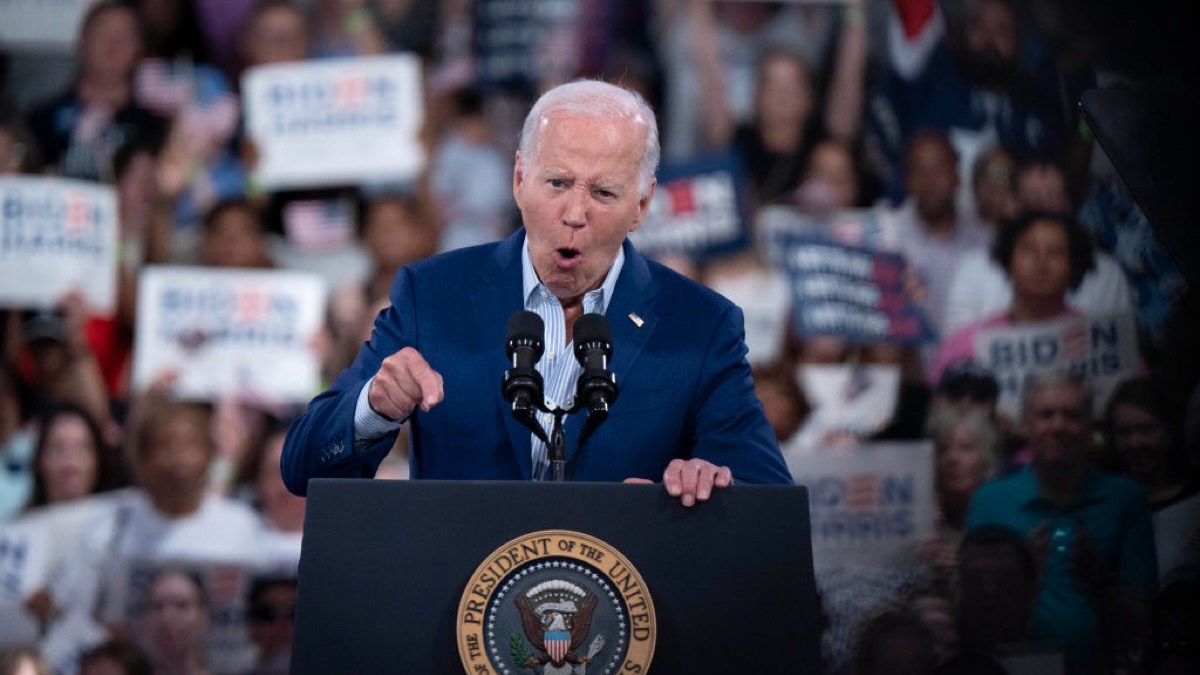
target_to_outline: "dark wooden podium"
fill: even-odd
[[[318,479],[309,484],[292,673],[318,675],[387,673],[436,674],[464,672],[456,641],[457,611],[466,585],[482,562],[505,542],[537,530],[570,530],[590,535],[619,550],[640,573],[655,606],[657,637],[650,673],[666,675],[674,673],[819,673],[819,620],[811,557],[807,492],[800,486],[736,486],[717,492],[710,501],[685,510],[659,486],[592,483],[401,481]],[[588,674],[604,671],[589,666]]]

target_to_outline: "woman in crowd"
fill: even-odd
[[[210,672],[205,664],[204,651],[204,640],[210,629],[209,605],[203,585],[199,578],[183,571],[167,569],[160,572],[151,584],[141,618],[143,623],[138,635],[154,666],[154,675],[206,675]]]
[[[952,363],[974,359],[974,337],[981,331],[993,328],[1034,325],[1080,315],[1077,311],[1069,308],[1066,302],[1067,292],[1078,287],[1087,271],[1093,267],[1092,243],[1087,233],[1071,216],[1044,212],[1027,212],[1016,219],[1005,223],[997,234],[992,250],[992,257],[1007,273],[1013,288],[1013,300],[1008,310],[968,324],[949,336],[943,341],[930,374],[931,381],[936,383],[945,369]]]
[[[935,490],[939,511],[935,534],[921,545],[920,554],[932,567],[938,580],[947,584],[952,581],[957,563],[956,554],[962,539],[965,521],[972,496],[983,483],[996,475],[998,467],[996,429],[985,411],[963,406],[946,406],[934,411],[927,425],[926,435],[935,443]]]
[[[135,133],[161,134],[165,127],[163,120],[137,104],[134,95],[134,72],[143,53],[143,28],[134,6],[114,0],[105,0],[92,6],[83,20],[78,42],[78,62],[75,80],[69,89],[29,114],[28,124],[48,165],[56,168],[61,175],[92,180],[111,178],[111,158],[120,146]]]
[[[30,508],[62,503],[82,498],[115,487],[115,458],[103,440],[99,426],[84,410],[75,405],[63,403],[49,409],[42,415],[39,425],[40,430],[33,463],[33,490],[28,504]]]
[[[1170,418],[1167,405],[1160,390],[1149,377],[1139,377],[1122,382],[1110,397],[1106,409],[1104,420],[1112,468],[1133,478],[1145,488],[1152,509],[1157,511],[1200,491],[1200,481],[1187,460],[1176,431],[1182,427]]]
[[[1110,468],[1134,479],[1145,489],[1154,517],[1154,535],[1160,582],[1164,586],[1179,576],[1194,576],[1200,559],[1200,477],[1187,459],[1184,446],[1180,441],[1182,425],[1173,419],[1161,387],[1148,377],[1137,377],[1121,383],[1108,400],[1104,420]]]
[[[220,202],[213,207],[204,218],[200,244],[200,263],[205,266],[227,268],[269,268],[274,266],[268,249],[266,232],[258,209],[246,199],[235,198]]]
[[[754,87],[752,118],[749,124],[739,125],[729,100],[717,42],[717,19],[707,1],[691,5],[696,61],[705,98],[700,105],[703,133],[709,148],[734,147],[745,161],[757,203],[765,204],[787,199],[798,183],[816,142],[827,136],[849,143],[856,137],[860,124],[867,48],[862,3],[848,2],[841,18],[841,31],[828,89],[828,103],[822,107],[818,87],[804,57],[797,52],[784,48],[768,50],[759,58]]]

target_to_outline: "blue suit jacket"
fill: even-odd
[[[410,465],[413,478],[503,480],[528,480],[532,476],[530,431],[511,418],[511,406],[502,396],[501,381],[510,364],[504,349],[508,317],[523,309],[521,251],[525,235],[523,230],[501,242],[450,252],[409,265],[398,272],[389,296],[393,305],[378,315],[372,335],[354,362],[289,428],[281,468],[290,490],[304,495],[308,478],[372,476],[393,443],[395,434],[355,447],[353,415],[361,386],[378,371],[381,360],[407,346],[415,347],[444,379],[444,401],[428,412],[416,411],[410,418]],[[612,366],[620,391],[607,419],[577,453],[575,448],[584,417],[582,412],[566,417],[568,477],[575,480],[618,481],[635,476],[659,481],[671,459],[697,457],[731,468],[736,482],[791,483],[790,475],[755,392],[745,356],[743,317],[737,306],[715,293],[639,255],[628,241],[624,243],[626,259],[607,311],[612,330]],[[629,315],[642,318],[640,327]]]

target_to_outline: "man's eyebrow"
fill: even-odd
[[[623,185],[620,181],[612,180],[599,180],[590,184],[593,189],[598,189],[613,192],[619,192],[623,190]]]

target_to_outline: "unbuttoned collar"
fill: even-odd
[[[616,283],[625,262],[624,247],[621,247],[601,286],[597,289],[585,293],[584,300],[584,307],[591,307],[593,302],[598,306],[598,313],[604,314],[607,310],[609,302],[613,296]],[[522,294],[523,306],[527,308],[531,307],[531,299],[535,293],[540,293],[547,297],[553,297],[553,293],[540,282],[530,256],[528,234],[523,241],[521,254],[522,264],[523,292]]]

